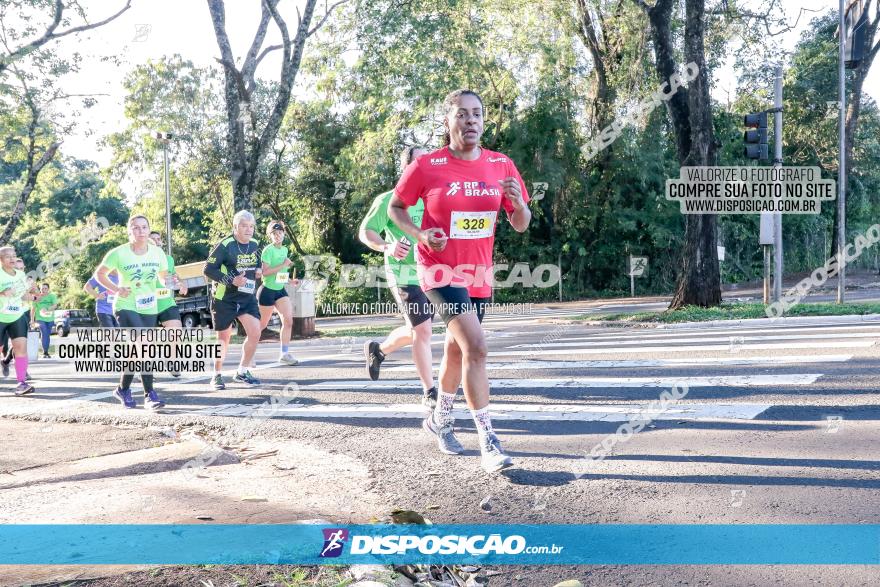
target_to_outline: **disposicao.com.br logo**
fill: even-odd
[[[504,538],[499,534],[481,535],[428,535],[424,536],[399,534],[392,534],[383,536],[355,535],[350,536],[350,555],[405,555],[409,554],[438,555],[465,555],[476,556],[485,555],[560,554],[564,547],[555,545],[528,546],[525,538],[520,535],[511,535]],[[326,529],[325,532],[325,551],[328,544]],[[322,554],[321,556],[338,556],[338,554]],[[342,552],[341,545],[336,552]]]
[[[348,539],[349,535],[348,529],[332,528],[329,529],[323,529],[324,540],[322,549],[319,555],[320,558],[324,558],[339,557],[343,552],[345,543]]]

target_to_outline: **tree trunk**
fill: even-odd
[[[680,273],[670,309],[675,309],[686,305],[713,306],[721,303],[720,271],[717,256],[717,215],[687,215],[685,219],[685,240]],[[681,162],[683,166],[710,166],[715,164],[716,152],[708,77],[705,64],[704,49],[705,5],[703,0],[688,0],[686,7],[685,44],[685,58],[688,63],[695,63],[699,68],[698,76],[690,82],[688,90],[688,104],[691,144],[687,156]]]
[[[687,64],[694,63],[699,68],[698,75],[687,88],[681,87],[666,103],[675,136],[678,159],[681,166],[697,166],[714,165],[717,150],[712,121],[711,102],[704,50],[705,24],[705,0],[686,0],[686,13],[684,58]],[[675,309],[685,305],[712,306],[721,303],[720,273],[717,257],[717,223],[715,215],[686,215],[684,242],[676,288],[669,309]],[[679,71],[672,42],[671,25],[672,11],[675,4],[672,0],[658,0],[653,7],[642,0],[633,0],[646,12],[650,23],[655,56],[655,65],[660,83],[668,82],[671,76]]]
[[[865,37],[864,59],[856,70],[848,97],[848,105],[845,120],[844,156],[847,179],[854,173],[854,141],[860,115],[863,85],[868,75],[874,59],[880,49],[880,40],[872,46],[873,41],[880,23],[880,8],[874,19],[868,23],[867,33]],[[838,249],[838,236],[839,216],[837,204],[833,210],[833,221],[831,255],[837,254]],[[849,181],[845,181],[848,192]]]
[[[253,205],[253,198],[261,161],[275,139],[288,107],[292,90],[301,62],[307,38],[322,26],[332,11],[341,1],[329,7],[321,21],[313,28],[309,29],[317,0],[307,0],[302,14],[297,10],[299,19],[295,36],[291,39],[286,23],[275,8],[279,0],[263,0],[261,20],[247,55],[241,67],[237,67],[225,26],[225,0],[207,0],[217,43],[221,53],[219,61],[224,67],[224,91],[227,113],[227,139],[230,161],[230,176],[235,210],[250,209]],[[277,93],[262,129],[256,129],[257,118],[253,112],[252,96],[255,85],[255,70],[265,54],[277,48],[283,51],[281,70]],[[266,48],[261,51],[270,19],[277,24],[283,44]]]

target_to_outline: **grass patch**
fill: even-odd
[[[659,323],[697,322],[719,320],[734,320],[760,318],[767,318],[764,305],[759,303],[742,303],[740,304],[729,304],[708,308],[688,306],[672,311],[606,314],[600,315],[590,314],[577,316],[575,320],[595,320],[613,322],[638,323]],[[782,315],[787,317],[802,316],[821,316],[862,315],[880,313],[880,303],[803,303],[794,306]]]

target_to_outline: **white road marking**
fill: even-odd
[[[574,361],[545,361],[491,362],[487,362],[487,370],[528,370],[561,369],[620,368],[643,368],[697,365],[757,365],[811,363],[834,363],[845,362],[852,358],[852,355],[799,355],[785,356],[778,355],[759,357],[682,358],[635,360],[596,360]],[[382,373],[395,372],[416,372],[415,365],[405,365],[382,367]],[[434,365],[435,372],[440,365]]]
[[[60,411],[67,411],[78,408],[89,402],[108,398],[113,396],[113,391],[88,394],[58,401],[41,398],[39,388],[34,395],[24,399],[14,398],[8,398],[14,401],[3,402],[0,406],[0,415],[11,416],[9,415],[29,414],[34,412],[47,413],[52,413]]]
[[[873,330],[880,339],[880,324],[873,325],[851,325],[814,327],[808,326],[780,326],[767,328],[709,329],[694,330],[690,329],[656,331],[643,329],[622,331],[614,334],[594,334],[581,337],[567,337],[556,339],[562,341],[581,341],[638,338],[647,340],[673,338],[696,335],[698,332],[703,333],[708,337],[726,335],[753,334],[770,334],[777,332],[784,334],[800,331],[818,335],[822,333],[815,333],[816,330],[831,330],[835,332],[841,332],[867,330]]]
[[[251,368],[252,371],[256,371],[280,367],[286,367],[294,370],[303,365],[313,362],[332,359],[338,359],[349,360],[353,357],[351,353],[335,353],[333,354],[323,355],[311,357],[298,357],[299,364],[295,366],[288,365],[277,362],[259,364],[255,367]],[[191,383],[210,380],[213,376],[213,372],[205,375],[178,380],[178,383]],[[221,375],[225,376],[224,383],[236,373],[237,367],[221,371]]]
[[[660,387],[669,388],[677,384],[692,387],[747,387],[797,385],[808,385],[813,383],[823,374],[784,374],[780,375],[749,375],[686,377],[665,376],[659,377],[585,377],[563,378],[501,379],[494,379],[490,381],[492,389],[515,388],[641,388]],[[340,381],[342,380],[300,385],[305,390],[345,390],[369,388],[408,389],[421,389],[421,382],[416,380]]]
[[[769,404],[738,403],[734,404],[672,404],[662,411],[646,411],[650,404],[618,405],[526,404],[507,404],[500,403],[489,406],[492,419],[498,421],[586,421],[625,422],[635,418],[659,420],[708,420],[753,419],[773,405]],[[422,419],[425,415],[424,407],[419,404],[331,404],[315,405],[290,404],[277,407],[271,417],[300,418],[369,418]],[[224,405],[186,413],[186,415],[211,416],[245,416],[253,412],[253,406]],[[471,421],[471,416],[468,411],[457,409],[452,412],[457,419]]]
[[[667,343],[671,342],[686,343],[714,342],[718,343],[727,342],[732,345],[735,339],[736,344],[751,346],[752,341],[782,340],[819,339],[823,340],[859,338],[867,338],[880,339],[880,333],[868,332],[855,332],[853,333],[830,334],[818,333],[799,335],[777,335],[734,337],[706,337],[666,338],[662,340],[650,339],[628,340],[603,340],[599,341],[583,338],[561,339],[546,343],[534,343],[513,345],[505,348],[541,348],[545,346],[568,347],[606,346],[610,345],[619,346],[627,345],[640,346],[657,343]],[[565,342],[568,340],[575,340],[581,342]]]
[[[818,349],[825,350],[833,348],[841,349],[846,348],[868,348],[874,345],[874,341],[853,341],[851,342],[813,342],[765,343],[742,345],[738,346],[729,344],[717,345],[673,346],[658,346],[635,348],[618,348],[613,346],[601,348],[569,348],[557,349],[549,348],[545,345],[531,350],[508,350],[490,353],[489,357],[500,357],[523,356],[533,357],[538,354],[545,355],[615,354],[658,353],[704,352],[731,352],[731,348],[736,348],[740,351],[765,350],[772,350],[789,351],[795,349]]]

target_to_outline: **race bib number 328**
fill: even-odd
[[[497,211],[473,211],[469,212],[453,211],[451,215],[450,237],[461,239],[476,239],[489,237],[493,235],[497,215]]]

